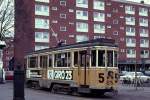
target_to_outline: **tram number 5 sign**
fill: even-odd
[[[104,81],[104,73],[100,73],[98,74],[99,76],[99,83],[103,83]]]

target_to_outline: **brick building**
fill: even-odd
[[[150,46],[149,42],[150,38],[149,36],[150,30],[149,25],[150,27],[150,5],[142,3],[138,3],[122,0],[15,0],[15,21],[16,19],[15,26],[15,58],[17,62],[23,62],[23,56],[27,53],[32,51],[46,48],[56,46],[59,41],[63,41],[67,44],[71,44],[76,42],[80,42],[84,40],[88,40],[98,38],[106,38],[115,39],[119,47],[119,66],[121,70],[134,70],[134,65],[137,64],[138,70],[147,69],[150,67],[150,55],[149,57]]]

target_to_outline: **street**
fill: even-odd
[[[48,91],[42,90],[37,90],[26,88],[25,91],[25,100],[134,100],[132,99],[139,100],[149,100],[150,96],[149,93],[150,95],[150,87],[138,88],[137,92],[134,87],[124,86],[120,86],[118,87],[119,89],[119,93],[118,95],[114,97],[106,96],[100,96],[96,97],[90,96],[86,97],[88,96],[75,96],[60,94],[53,94]],[[0,100],[13,100],[13,86],[12,82],[8,82],[4,84],[0,84]]]

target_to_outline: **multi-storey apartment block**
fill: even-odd
[[[21,60],[19,59],[22,55],[22,61],[25,53],[33,51],[50,47],[56,46],[59,41],[63,41],[67,44],[70,44],[87,40],[99,38],[109,38],[115,40],[119,47],[119,56],[118,58],[119,62],[119,66],[121,70],[135,70],[135,64],[137,64],[139,70],[147,69],[150,68],[150,57],[149,53],[150,49],[150,43],[149,45],[150,37],[149,35],[150,31],[150,5],[142,3],[138,3],[122,0],[15,0],[16,10],[16,16],[15,18],[16,22],[15,39],[17,48],[16,47],[15,53],[16,59]],[[21,51],[18,50],[21,49]]]

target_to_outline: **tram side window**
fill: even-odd
[[[55,67],[67,67],[67,60],[68,56],[67,58],[67,53],[57,53],[59,54],[55,54]]]
[[[37,57],[30,57],[29,60],[29,68],[33,68],[38,67],[37,64]]]
[[[114,67],[117,67],[118,57],[116,50],[114,53]]]
[[[99,50],[98,53],[98,66],[103,66],[104,68],[105,64],[105,51],[103,50]]]
[[[78,52],[74,52],[74,62],[75,68],[77,64],[78,66]]]
[[[91,64],[93,67],[96,66],[96,50],[92,50],[91,55]]]
[[[107,65],[109,67],[113,67],[113,51],[107,51],[107,60],[108,58]]]
[[[85,56],[87,53],[87,51],[83,50],[85,51],[79,51],[80,57],[79,62],[80,60],[80,66],[83,67],[86,65],[84,64],[87,63],[87,59],[85,57]],[[86,61],[85,63],[85,58],[86,60]]]
[[[46,55],[42,56],[40,56],[40,67],[45,68],[47,67],[47,62],[48,56]]]
[[[49,61],[48,59],[49,63],[49,67],[52,67],[52,55],[49,55]]]
[[[68,66],[67,64],[68,68],[71,64],[71,56],[70,52],[67,53],[68,55],[67,54],[68,58],[67,57],[68,61]]]

